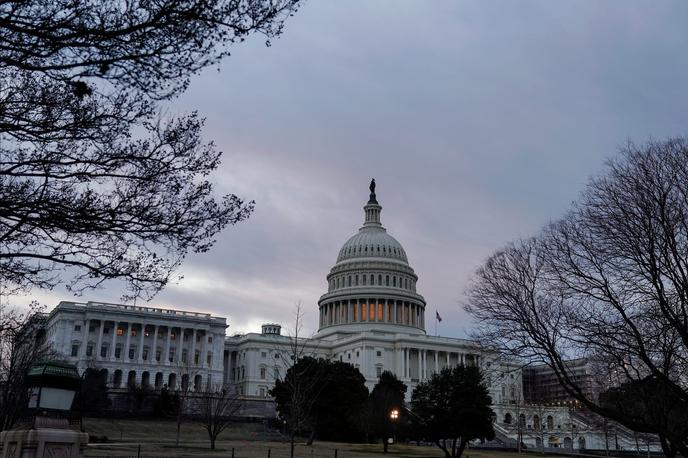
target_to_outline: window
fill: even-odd
[[[389,286],[389,275],[387,275],[385,280],[386,284],[386,286]]]
[[[261,354],[261,358],[265,358],[267,357],[267,353],[266,351],[262,351]]]
[[[351,276],[348,276],[348,286],[351,287],[352,285],[352,280]]]
[[[136,337],[137,335],[137,331],[136,329],[132,329],[131,331],[131,335],[132,337]]]
[[[95,330],[95,325],[91,325],[93,324],[89,325],[89,332],[94,332]]]
[[[107,350],[108,350],[107,346],[102,346],[100,350],[100,355],[102,358],[106,358],[107,356]]]
[[[382,285],[382,276],[380,273],[378,276],[378,285]]]
[[[356,351],[356,357],[358,358],[360,356],[360,352],[358,351]]]
[[[81,325],[75,325],[74,327],[74,331],[81,331]]]
[[[129,351],[129,355],[128,356],[130,360],[131,360],[135,359],[136,349],[136,347],[130,347]]]
[[[265,389],[266,388],[262,387],[260,389],[260,394],[258,394],[262,397],[265,397]]]
[[[397,277],[393,277],[393,286],[396,287],[397,285],[397,280],[396,282]]]
[[[194,364],[197,365],[199,364],[200,355],[197,351],[194,356]]]
[[[261,367],[260,370],[260,377],[263,381],[266,377],[266,369],[265,367]]]
[[[359,275],[356,275],[355,278],[355,286],[358,286],[359,282]]]
[[[105,334],[109,334],[110,328],[104,328],[103,333]]]
[[[150,333],[151,335],[150,331],[144,328],[144,337],[150,337]]]
[[[351,353],[349,353],[348,356],[347,360],[348,358],[350,361],[351,357]]]
[[[176,340],[176,333],[172,332],[170,334],[170,339],[172,340]]]
[[[124,329],[120,327],[118,327],[116,331],[116,335],[119,336],[123,336],[124,334]]]
[[[91,344],[90,343],[87,347],[86,354],[87,357],[91,357],[93,354],[93,345]]]
[[[279,353],[275,353],[274,357],[276,358],[274,359],[278,359],[280,358],[280,354]]]
[[[142,354],[142,359],[145,361],[149,360],[148,359],[148,352],[149,352],[148,348],[144,348]]]
[[[169,354],[169,362],[173,362],[174,361],[175,351],[174,349],[170,349]]]
[[[378,378],[381,377],[382,371],[382,367],[380,366],[376,366],[376,375]]]
[[[209,352],[207,355],[207,357],[206,361],[208,366],[211,366],[212,364],[212,353]]]
[[[362,305],[361,303],[361,321],[366,321],[367,317],[367,306],[364,302]]]
[[[376,353],[377,357],[381,357],[382,355],[382,351],[378,350]]]
[[[79,348],[79,344],[73,344],[71,350],[71,356],[73,357],[77,357],[78,355]]]
[[[184,363],[188,362],[187,361],[188,353],[186,350],[183,350],[181,356],[182,357],[181,361]]]
[[[375,278],[373,274],[371,274],[370,277],[370,284],[373,285],[374,285],[374,278]]]
[[[118,359],[122,356],[121,355],[122,348],[123,347],[119,346],[115,348],[115,358]]]
[[[159,362],[161,359],[161,350],[157,348],[155,356],[155,360]]]
[[[212,343],[213,342],[213,338],[212,336],[208,336],[208,343]]]
[[[280,372],[279,367],[275,366],[274,369],[274,379],[277,380],[280,378]]]

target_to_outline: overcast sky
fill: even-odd
[[[189,258],[181,270],[185,280],[169,287],[150,303],[156,306],[208,312],[228,318],[228,333],[258,331],[262,322],[291,323],[294,304],[300,301],[307,313],[307,333],[317,330],[317,300],[326,290],[326,277],[342,244],[361,227],[370,178],[375,177],[384,226],[402,243],[419,278],[418,291],[426,298],[428,331],[432,333],[435,309],[444,317],[439,334],[460,337],[470,332],[470,322],[460,306],[469,276],[488,255],[510,240],[535,233],[543,225],[563,214],[591,176],[626,142],[685,135],[688,118],[688,1],[435,1],[310,0],[286,24],[284,35],[267,47],[259,35],[234,49],[231,57],[196,78],[188,92],[169,107],[172,112],[198,111],[207,117],[206,137],[224,151],[223,164],[214,177],[221,191],[256,200],[256,211],[248,221],[224,230],[211,252]],[[88,293],[78,300],[117,301],[121,293],[115,286]],[[32,295],[50,307],[71,296],[60,288],[52,292],[34,291]]]

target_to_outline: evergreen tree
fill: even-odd
[[[446,368],[427,381],[419,384],[414,390],[412,396],[412,411],[419,430],[425,438],[435,443],[445,454],[446,458],[457,458],[461,456],[468,442],[475,439],[489,440],[495,437],[492,422],[493,411],[490,407],[491,400],[480,369],[476,367],[457,366],[453,368]]]
[[[399,422],[401,420],[405,396],[407,389],[406,385],[396,377],[394,373],[385,370],[381,375],[378,382],[374,387],[369,398],[370,428],[373,435],[378,438],[382,438],[384,453],[387,453],[388,443],[388,438],[392,436],[396,425],[392,422]],[[390,416],[393,410],[397,411],[398,415],[398,419],[392,420]]]

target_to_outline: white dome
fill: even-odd
[[[352,331],[390,329],[408,332],[410,327],[416,332],[424,332],[424,322],[425,300],[416,290],[417,276],[409,264],[405,250],[399,242],[387,232],[380,222],[381,207],[376,200],[374,180],[371,184],[370,199],[364,207],[365,222],[358,232],[347,240],[340,250],[335,264],[328,275],[328,291],[319,299],[320,317],[320,331],[333,330]]]
[[[408,260],[405,251],[399,242],[395,238],[388,234],[384,228],[378,227],[364,227],[360,229],[358,233],[349,238],[340,251],[337,259],[337,263],[348,259],[359,258],[381,258],[398,260],[408,264]]]

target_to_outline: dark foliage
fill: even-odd
[[[368,394],[364,378],[356,368],[346,363],[303,357],[288,370],[283,380],[277,380],[271,394],[275,399],[280,416],[288,421],[296,421],[294,407],[300,410],[299,426],[298,433],[327,440],[359,440],[363,432],[359,420],[361,411],[365,406]],[[295,387],[303,392],[303,396],[294,396]]]
[[[479,368],[470,366],[457,366],[453,368],[446,368],[432,376],[430,380],[420,383],[412,392],[412,409],[414,422],[426,440],[434,442],[445,454],[449,458],[456,458],[461,456],[468,442],[475,439],[491,440],[495,435],[492,423],[493,412],[490,407],[491,399]]]
[[[75,400],[74,409],[85,414],[102,414],[110,408],[111,403],[108,397],[107,380],[107,370],[103,369],[87,368],[82,377],[81,388]]]
[[[381,439],[383,444],[383,451],[387,453],[388,438],[393,437],[394,433],[399,431],[400,425],[404,420],[405,412],[403,408],[407,387],[402,381],[398,379],[394,373],[385,370],[381,375],[378,382],[374,387],[369,397],[368,406],[370,414],[370,418],[369,422],[372,436]],[[399,417],[393,421],[390,416],[393,410],[397,410]]]
[[[656,377],[650,376],[643,379],[625,383],[601,393],[599,401],[601,406],[629,419],[636,423],[645,425],[645,430],[652,430],[657,425],[662,425],[663,433],[660,437],[664,449],[670,448],[675,444],[680,444],[688,435],[688,404],[685,399],[677,395],[674,389],[663,380]]]
[[[191,76],[227,55],[230,46],[257,32],[269,38],[280,34],[285,19],[295,11],[299,0],[211,0],[111,1],[31,0],[0,3],[0,195],[0,293],[6,294],[35,287],[51,288],[68,278],[68,288],[76,293],[114,279],[124,281],[128,288],[124,298],[153,295],[168,282],[172,273],[188,253],[208,251],[219,231],[248,217],[254,205],[234,195],[216,196],[208,174],[218,167],[220,155],[213,145],[200,139],[203,120],[194,113],[178,117],[161,117],[159,102],[182,93]]]

